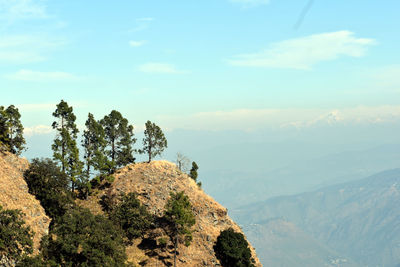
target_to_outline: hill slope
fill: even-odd
[[[35,233],[34,238],[34,248],[36,252],[39,248],[41,237],[48,233],[48,229],[50,221],[40,203],[34,196],[28,193],[28,187],[23,178],[23,173],[29,166],[27,159],[22,159],[8,152],[0,152],[0,204],[6,209],[20,209],[25,215],[24,219],[27,225],[29,225]]]
[[[348,183],[327,187],[317,191],[293,196],[279,197],[244,207],[234,213],[241,223],[248,224],[262,221],[271,218],[282,217],[295,224],[320,242],[328,246],[341,254],[350,257],[364,266],[397,266],[400,262],[400,169],[395,169],[377,174],[368,178]]]
[[[178,169],[175,164],[165,161],[157,161],[149,163],[141,163],[129,165],[119,170],[115,175],[115,179],[110,188],[102,193],[111,196],[117,196],[121,193],[136,192],[140,201],[148,208],[151,213],[161,217],[164,211],[164,207],[169,197],[171,191],[177,192],[184,191],[190,200],[196,217],[196,223],[194,227],[193,240],[192,244],[188,247],[181,245],[179,247],[178,266],[218,266],[219,263],[214,254],[213,246],[221,231],[231,227],[236,231],[243,232],[231,219],[227,214],[227,209],[220,205],[216,201],[201,190],[192,179]],[[160,249],[154,247],[147,247],[143,244],[143,240],[137,239],[133,245],[127,249],[128,254],[128,258],[137,263],[146,266],[161,266],[170,265],[172,261],[172,255],[171,251]],[[102,195],[97,195],[81,204],[88,207],[95,213],[101,213],[101,208],[98,202]],[[151,240],[155,241],[166,236],[161,229],[157,229],[148,235],[151,236]],[[257,266],[261,266],[253,248],[251,248]]]
[[[333,250],[322,244],[291,222],[279,218],[266,221],[259,224],[253,224],[249,225],[244,228],[245,233],[257,249],[260,259],[264,266],[287,267],[301,267],[305,266],[309,267],[314,266],[318,267],[321,266],[332,267],[336,266],[349,267],[354,267],[359,266],[347,258],[340,255]]]

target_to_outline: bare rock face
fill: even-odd
[[[27,225],[31,227],[35,234],[34,237],[34,251],[37,252],[39,247],[41,238],[48,233],[48,231],[50,220],[46,215],[44,210],[39,201],[32,195],[28,193],[28,187],[23,177],[23,172],[30,166],[26,159],[19,158],[11,153],[5,152],[0,152],[0,205],[5,209],[19,209],[25,214],[24,219]]]
[[[105,194],[111,195],[118,195],[122,193],[136,192],[140,201],[146,206],[151,213],[161,217],[164,212],[164,207],[169,197],[170,191],[177,192],[184,191],[191,201],[192,207],[196,217],[196,223],[194,227],[193,238],[192,244],[188,247],[180,244],[178,250],[179,252],[177,266],[221,266],[214,252],[213,247],[221,231],[231,227],[236,231],[243,233],[239,227],[227,214],[227,210],[204,192],[188,175],[183,173],[177,168],[175,164],[165,161],[156,161],[149,163],[141,163],[129,165],[118,171],[115,175],[115,181]],[[156,250],[152,249],[146,250],[146,246],[137,245],[142,241],[137,239],[135,244],[127,249],[128,257],[136,264],[140,263],[146,266],[169,266],[172,262],[172,256],[171,249],[165,248]],[[153,239],[158,240],[165,238],[163,231],[159,229],[152,232]],[[262,266],[259,261],[253,247],[251,247],[253,257],[257,266]]]

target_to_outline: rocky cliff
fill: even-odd
[[[23,173],[29,166],[27,159],[22,159],[8,152],[0,152],[0,205],[7,209],[20,209],[25,215],[25,221],[27,225],[29,225],[34,232],[34,248],[36,253],[39,247],[40,241],[43,235],[47,234],[50,221],[40,203],[34,196],[28,193],[28,187],[23,178]]]
[[[230,227],[236,231],[243,232],[238,226],[227,214],[227,209],[222,206],[200,189],[192,179],[178,169],[175,164],[165,161],[155,161],[157,162],[132,164],[121,169],[115,174],[115,180],[111,187],[96,196],[93,196],[81,204],[91,209],[95,213],[101,213],[101,208],[98,201],[103,193],[109,196],[117,196],[122,193],[136,192],[140,201],[147,207],[153,215],[163,216],[164,207],[171,191],[178,192],[183,191],[190,199],[196,218],[196,223],[194,227],[193,240],[192,244],[188,248],[181,244],[179,247],[178,266],[219,266],[219,262],[215,256],[213,247],[220,232]],[[127,250],[129,260],[135,263],[144,266],[170,266],[173,260],[170,248],[160,248],[159,246],[146,244],[142,239],[138,239]],[[149,235],[154,242],[167,237],[162,229],[155,229]],[[261,266],[254,249],[251,247],[253,257],[256,262],[256,266]]]

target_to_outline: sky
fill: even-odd
[[[30,137],[51,133],[52,113],[61,98],[73,106],[78,125],[82,128],[89,112],[99,119],[114,109],[120,111],[140,132],[148,119],[170,132],[181,130],[203,132],[233,131],[246,132],[264,131],[268,129],[288,129],[288,132],[303,128],[316,127],[321,124],[384,125],[390,133],[391,126],[400,123],[400,54],[397,47],[400,42],[398,13],[400,1],[323,1],[319,0],[289,1],[268,0],[100,1],[0,0],[0,105],[16,105],[21,113],[26,136]],[[385,139],[383,134],[377,138]]]

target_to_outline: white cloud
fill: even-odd
[[[64,45],[64,41],[54,39],[44,35],[9,35],[7,36],[0,36],[0,64],[21,64],[42,61],[46,59],[46,55],[52,50],[60,46]]]
[[[14,80],[28,81],[35,82],[45,82],[66,81],[72,81],[80,79],[72,74],[65,72],[42,72],[22,69],[17,72],[12,74],[6,75],[7,78]]]
[[[5,20],[11,23],[17,21],[17,20],[28,19],[47,18],[48,16],[46,12],[46,8],[45,1],[37,0],[0,0],[0,20]]]
[[[320,62],[334,60],[341,56],[358,57],[362,57],[365,53],[368,47],[376,43],[373,39],[361,38],[354,37],[354,33],[347,31],[338,31],[336,32],[317,34],[305,37],[274,43],[265,50],[258,53],[239,55],[228,61],[232,66],[255,67],[284,68],[308,70],[312,68],[312,66]]]
[[[267,4],[271,1],[267,0],[230,0],[230,2],[240,4],[245,7],[253,7]]]
[[[277,129],[290,127],[297,128],[303,128],[340,125],[357,124],[400,123],[400,106],[376,106],[374,107],[360,106],[358,107],[339,109],[241,109],[229,111],[202,112],[198,113],[178,116],[160,116],[157,120],[170,129],[175,129],[180,128],[194,130],[244,130],[249,131],[267,128],[273,128]]]
[[[24,128],[24,135],[29,137],[35,135],[40,135],[53,133],[54,129],[53,131],[52,127],[45,125],[35,125],[37,126],[28,127]]]
[[[138,47],[142,46],[148,42],[143,40],[141,41],[130,41],[129,44],[131,47]]]
[[[168,74],[182,74],[187,72],[177,69],[174,65],[165,63],[161,63],[151,62],[139,66],[138,70],[142,72],[149,73]]]

